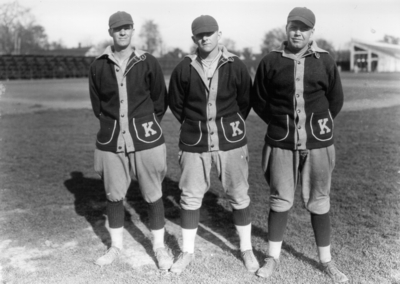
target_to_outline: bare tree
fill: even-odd
[[[30,9],[20,6],[17,0],[9,3],[3,4],[0,7],[0,51],[9,54],[16,54],[25,53],[35,49],[43,49],[48,45],[47,40],[47,36],[43,27],[36,24],[33,16],[30,12]]]
[[[145,22],[141,28],[141,31],[139,35],[142,39],[144,43],[144,49],[146,49],[149,53],[153,54],[156,52],[162,53],[162,47],[163,43],[161,35],[159,31],[158,25],[152,20],[147,20]]]
[[[261,46],[261,53],[266,54],[270,52],[275,49],[277,49],[281,46],[282,42],[286,40],[286,34],[285,27],[278,27],[280,28],[275,28],[269,31],[265,36],[263,42]]]

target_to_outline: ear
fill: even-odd
[[[222,36],[222,32],[220,31],[218,31],[218,42],[220,40]]]
[[[313,37],[315,29],[313,28],[311,31],[310,39],[313,39]]]
[[[195,36],[193,36],[191,37],[194,43],[194,44],[198,45],[197,41],[196,40]]]
[[[112,32],[113,34],[113,30],[111,27],[108,31],[108,32],[111,38],[112,36],[113,38]]]

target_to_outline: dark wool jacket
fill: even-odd
[[[257,71],[252,91],[252,105],[254,110],[267,124],[267,129],[265,140],[270,146],[293,150],[323,148],[333,144],[334,119],[342,108],[343,102],[343,92],[341,82],[337,68],[333,59],[327,52],[321,49],[313,42],[300,60],[284,49],[286,43],[282,44],[281,50],[273,51],[264,57],[260,63]]]
[[[164,143],[164,139],[161,128],[159,124],[167,108],[167,93],[163,74],[160,65],[152,55],[139,50],[135,50],[130,57],[123,77],[124,83],[118,83],[116,74],[119,70],[118,67],[110,57],[111,49],[108,48],[109,51],[98,57],[90,66],[89,81],[90,95],[93,111],[95,115],[100,121],[100,129],[97,135],[96,147],[101,150],[105,151],[118,152],[125,150],[124,147],[118,147],[118,137],[121,141],[123,135],[128,135],[124,140],[126,141],[133,141],[133,147],[130,142],[127,146],[128,151],[138,151],[152,148]],[[128,124],[126,126],[126,131],[121,131],[121,122],[126,120],[128,117]],[[127,102],[120,98],[121,91],[127,94]],[[120,110],[121,104],[125,104],[125,111]]]
[[[237,148],[247,144],[245,121],[250,110],[250,102],[251,80],[246,67],[237,56],[229,53],[224,46],[219,46],[222,53],[209,87],[202,69],[202,64],[196,54],[185,57],[175,68],[171,76],[169,88],[169,105],[172,112],[181,124],[180,139],[179,146],[181,150],[189,152],[204,152],[221,150],[225,151]]]

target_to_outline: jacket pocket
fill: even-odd
[[[138,140],[144,143],[153,143],[160,139],[162,136],[162,130],[160,125],[158,121],[153,112],[153,114],[138,118],[134,118],[133,117],[132,122],[136,137]]]
[[[222,117],[220,121],[221,125],[221,127],[225,140],[229,142],[230,143],[235,143],[240,141],[244,139],[246,135],[246,127],[245,122],[241,116],[237,113],[233,115],[228,117]]]
[[[277,115],[273,116],[267,128],[267,134],[266,134],[271,140],[278,141],[282,141],[286,139],[288,137],[289,133],[289,115]]]
[[[109,118],[103,117],[105,116],[101,114],[99,117],[100,125],[100,129],[97,134],[97,143],[101,145],[106,145],[110,143],[113,139],[117,132],[117,121]]]
[[[180,135],[180,140],[184,145],[191,146],[195,146],[199,144],[202,138],[203,134],[201,121],[194,121],[189,119],[185,119],[182,124],[181,126]]]
[[[314,138],[320,141],[327,141],[332,139],[333,135],[333,131],[334,125],[332,117],[329,111],[325,111],[327,112],[317,113],[312,113],[310,120],[310,126],[312,134]]]

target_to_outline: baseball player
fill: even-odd
[[[94,164],[95,170],[101,177],[104,182],[107,198],[106,210],[109,223],[109,230],[111,237],[111,246],[104,255],[97,259],[95,263],[101,266],[110,264],[120,255],[123,245],[124,207],[123,202],[132,177],[137,179],[144,200],[149,206],[149,219],[153,240],[153,249],[160,269],[169,269],[173,261],[169,251],[164,247],[164,207],[162,199],[161,183],[166,173],[166,148],[160,122],[167,108],[167,94],[163,74],[159,64],[153,56],[143,51],[131,47],[131,39],[134,31],[132,17],[128,13],[119,11],[109,17],[109,34],[113,39],[113,46],[107,47],[103,54],[92,63],[89,76],[90,96],[93,110],[100,123],[100,129],[97,135],[96,148],[94,156]]]
[[[306,207],[310,214],[319,256],[323,271],[337,282],[347,282],[347,278],[336,266],[331,257],[330,197],[331,176],[335,163],[335,149],[333,143],[334,119],[342,108],[343,102],[343,91],[337,67],[328,52],[318,47],[312,39],[315,22],[315,14],[307,8],[296,7],[290,12],[287,21],[286,31],[287,39],[278,50],[273,51],[264,57],[260,63],[255,78],[252,95],[254,111],[268,124],[262,156],[262,165],[266,179],[270,187],[270,209],[268,223],[268,255],[263,266],[257,272],[258,276],[268,278],[278,266],[283,238],[289,211],[293,204],[296,185],[300,179],[302,190],[302,198]]]
[[[259,265],[252,251],[251,234],[250,201],[248,194],[248,156],[245,121],[250,109],[250,103],[251,79],[245,66],[238,57],[228,51],[225,47],[218,44],[221,36],[217,22],[212,16],[202,15],[194,20],[192,24],[193,41],[198,47],[196,53],[185,57],[183,61],[178,64],[171,76],[169,88],[169,105],[172,112],[181,124],[179,161],[182,172],[179,184],[181,191],[181,222],[183,242],[182,252],[171,268],[172,272],[180,274],[194,258],[194,248],[199,219],[200,209],[204,195],[210,187],[210,171],[213,164],[216,166],[219,177],[233,209],[233,219],[240,238],[240,250],[245,265],[248,270],[254,272],[258,269]]]

